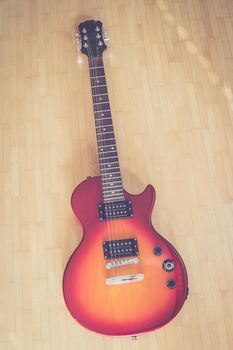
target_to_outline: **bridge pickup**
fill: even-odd
[[[132,201],[118,201],[120,202],[100,203],[98,206],[99,213],[99,217],[100,221],[107,220],[133,217],[132,205]]]
[[[103,247],[104,258],[107,259],[113,259],[126,257],[133,256],[138,256],[139,254],[137,239],[135,238],[130,238],[128,239],[115,240],[109,241],[105,241],[102,243]]]

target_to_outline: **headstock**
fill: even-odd
[[[99,57],[101,57],[103,52],[106,48],[107,47],[106,42],[108,40],[106,37],[106,33],[103,31],[102,26],[102,22],[99,21],[89,20],[79,24],[77,34],[76,32],[77,41],[79,41],[80,42],[81,52],[85,54],[90,58]]]

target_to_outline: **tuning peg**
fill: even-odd
[[[108,32],[105,30],[103,30],[103,39],[105,43],[106,46],[109,46],[109,44],[110,38],[109,40]]]
[[[75,40],[79,45],[81,41],[81,37],[79,33],[76,33],[75,36]]]
[[[81,50],[81,36],[78,32],[76,33],[75,34],[75,40],[77,44],[77,52],[80,52]]]

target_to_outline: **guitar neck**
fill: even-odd
[[[118,156],[116,142],[112,120],[112,119],[106,81],[103,61],[102,57],[92,57],[89,61],[89,67],[91,84],[93,104],[95,124],[96,131],[97,147],[102,185],[103,201],[106,203],[115,202],[124,200],[124,194]]]

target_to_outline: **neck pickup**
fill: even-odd
[[[99,219],[100,221],[107,220],[123,218],[128,218],[133,217],[132,202],[130,201],[121,201],[117,202],[101,203],[100,203],[98,207],[99,213]]]

